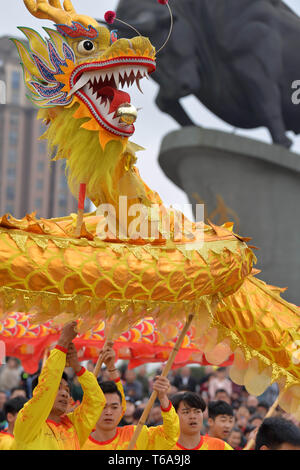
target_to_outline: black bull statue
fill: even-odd
[[[232,126],[247,129],[262,127],[268,128],[274,142],[289,148],[292,142],[285,134],[290,130],[300,134],[300,107],[292,103],[292,85],[300,76],[300,57],[298,47],[300,43],[300,18],[285,4],[280,0],[171,0],[170,5],[174,15],[174,28],[169,42],[157,57],[158,67],[152,78],[161,86],[155,102],[160,110],[169,114],[182,126],[195,125],[181,106],[179,99],[189,95],[195,95],[209,110]],[[162,45],[168,33],[170,20],[167,8],[154,0],[120,0],[116,12],[118,18],[131,24],[144,36],[148,36],[157,49]],[[119,36],[132,37],[137,34],[117,21],[112,27],[119,29]]]

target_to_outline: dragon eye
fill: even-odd
[[[95,45],[92,41],[88,40],[84,40],[79,43],[77,49],[78,47],[78,52],[82,54],[89,54],[94,51],[95,47]]]

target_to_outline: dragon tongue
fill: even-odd
[[[102,88],[101,87],[100,95],[109,98],[110,102],[110,108],[109,113],[115,112],[119,107],[121,105],[125,103],[130,103],[131,98],[129,94],[123,91],[119,90],[116,89],[112,87],[107,86]]]

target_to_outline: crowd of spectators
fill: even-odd
[[[259,427],[268,411],[278,396],[278,389],[276,384],[271,385],[262,395],[258,397],[249,394],[243,386],[238,386],[230,380],[228,368],[208,366],[204,367],[194,366],[187,366],[180,369],[171,371],[168,377],[171,384],[169,397],[180,391],[188,391],[195,392],[201,396],[207,405],[203,415],[203,428],[201,432],[203,435],[207,434],[223,439],[235,449],[242,449],[252,435],[254,430]],[[150,396],[154,377],[161,374],[161,370],[152,368],[152,373],[145,365],[135,369],[128,369],[124,361],[119,368],[126,398],[127,406],[126,412],[119,425],[137,424]],[[25,372],[19,360],[15,358],[7,358],[6,364],[0,368],[0,431],[8,427],[7,411],[10,407],[11,399],[16,397],[31,398],[31,382],[36,374],[30,375]],[[74,406],[81,401],[83,393],[76,376],[67,368],[66,370],[72,383],[71,392]],[[151,410],[146,424],[153,426],[162,424],[161,408],[156,402]],[[280,416],[292,421],[300,428],[300,424],[290,415],[288,415],[278,406],[272,416]],[[108,380],[106,368],[102,369],[98,378],[99,382]],[[94,371],[94,364],[90,360],[84,364],[88,370]],[[222,415],[223,419],[214,419],[215,409]]]

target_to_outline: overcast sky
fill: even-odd
[[[169,116],[159,111],[153,102],[159,88],[153,80],[143,80],[142,85],[144,96],[137,91],[131,92],[131,101],[137,107],[143,108],[135,125],[136,131],[131,140],[146,148],[146,151],[139,152],[137,165],[144,180],[150,187],[158,192],[166,205],[175,204],[187,204],[188,200],[184,192],[177,188],[164,174],[160,168],[157,161],[160,144],[163,138],[168,132],[179,129],[179,125]],[[50,21],[39,20],[31,15],[23,4],[23,0],[12,0],[3,2],[0,18],[0,36],[9,35],[15,37],[23,35],[17,30],[17,26],[28,26],[43,34],[42,26],[51,26]],[[233,128],[212,114],[194,97],[187,97],[180,101],[197,125],[232,132]],[[115,9],[119,0],[73,0],[73,4],[77,12],[97,18],[103,18],[105,11]],[[237,134],[258,139],[267,142],[271,142],[268,132],[264,128],[250,131],[237,130]],[[300,17],[300,0],[284,0],[289,5]],[[300,154],[300,137],[290,134],[294,143],[292,150]],[[190,211],[186,210],[186,215],[190,215]],[[299,76],[294,78],[300,80],[300,69]],[[159,68],[159,59],[157,64]]]

